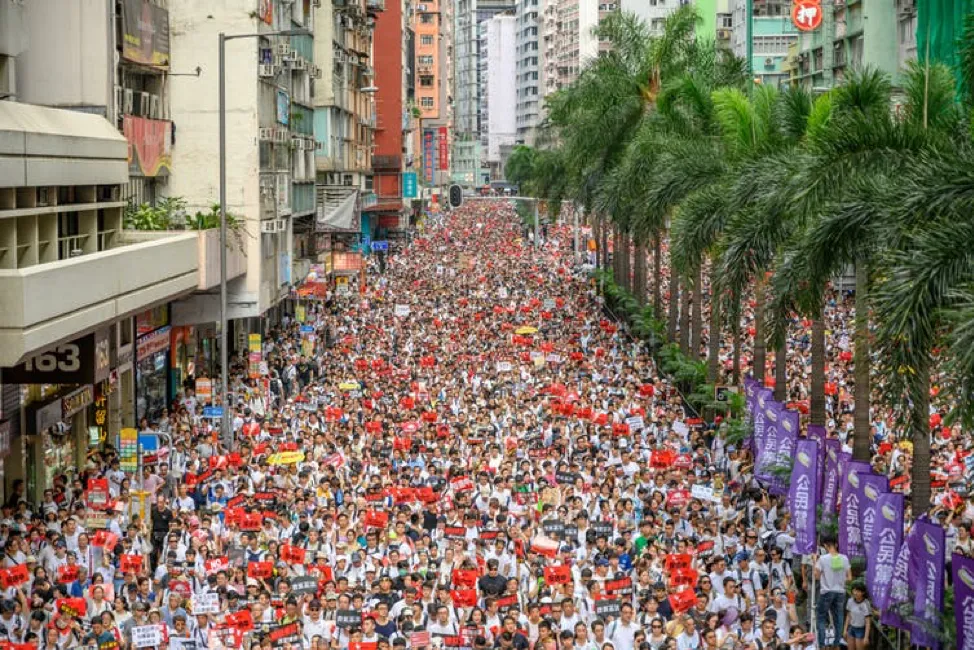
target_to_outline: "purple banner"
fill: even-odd
[[[956,627],[956,646],[958,650],[974,650],[974,559],[955,553],[951,561],[951,567],[953,576],[955,621]]]
[[[794,527],[796,540],[793,547],[794,552],[804,555],[816,553],[816,510],[819,478],[820,474],[818,466],[818,451],[819,443],[815,440],[802,439],[797,442],[788,498],[788,507]]]
[[[821,500],[824,514],[833,516],[836,512],[839,483],[839,457],[841,450],[841,443],[838,439],[833,438],[825,440],[824,469],[822,487],[822,496]]]
[[[786,467],[793,462],[798,432],[800,425],[800,415],[797,411],[787,410],[782,406],[778,413],[779,418],[777,432],[778,433],[774,464],[778,467]],[[769,490],[770,494],[778,496],[787,495],[789,490],[788,478],[776,475],[772,479]]]
[[[847,461],[845,465],[845,472],[842,483],[841,500],[841,508],[839,518],[839,544],[840,552],[851,558],[865,556],[865,551],[862,545],[862,538],[860,524],[860,514],[863,497],[864,477],[871,473],[870,464],[858,461]]]
[[[762,460],[761,456],[765,448],[767,421],[765,411],[767,406],[772,400],[772,391],[764,388],[758,387],[756,391],[755,406],[753,425],[753,453],[755,461],[755,475],[758,479],[762,479],[759,473],[762,467]]]
[[[867,590],[874,605],[882,612],[886,609],[898,551],[902,546],[904,498],[902,494],[890,493],[879,494],[877,506],[877,515],[872,531],[871,539],[867,544],[867,565],[866,578]]]
[[[914,593],[914,606],[911,621],[911,644],[936,650],[940,647],[941,613],[943,609],[944,594],[945,546],[945,532],[943,528],[922,518],[915,523],[918,534],[913,538],[910,553]]]
[[[888,490],[888,481],[885,477],[872,473],[865,475],[860,475],[863,484],[861,490],[862,496],[860,502],[860,526],[862,545],[864,550],[871,548],[871,543],[875,528],[876,520],[879,515],[878,510],[878,498]]]
[[[755,455],[754,436],[753,427],[755,420],[755,415],[757,408],[757,392],[760,387],[759,382],[749,377],[744,379],[744,386],[746,403],[745,416],[746,425],[751,428],[751,433],[746,442],[747,446],[750,450],[753,458]]]
[[[881,623],[904,630],[910,628],[899,613],[904,606],[912,602],[911,555],[910,549],[912,541],[917,534],[917,529],[915,524],[908,533],[896,557],[885,609],[881,609]]]
[[[809,440],[817,440],[819,453],[818,462],[818,470],[820,474],[819,483],[819,492],[816,496],[820,504],[822,501],[822,492],[824,485],[821,475],[825,466],[825,459],[827,432],[825,427],[821,425],[808,424],[806,434]]]

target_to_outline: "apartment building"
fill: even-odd
[[[790,81],[790,75],[787,66],[789,51],[799,40],[799,32],[792,22],[790,7],[784,4],[761,0],[753,2],[752,45],[751,70],[754,78],[768,85],[782,86]],[[747,22],[747,0],[735,0],[732,8],[731,29],[722,26],[718,31],[729,31],[731,48],[736,57],[746,58],[748,53],[747,40],[748,29]]]
[[[541,0],[516,0],[516,126],[517,138],[520,143],[534,145],[537,127],[540,123],[544,91],[543,69],[544,64],[541,31],[543,27],[543,17],[541,12],[544,8]]]
[[[420,126],[414,131],[413,148],[417,152],[420,182],[428,186],[442,186],[449,183],[450,119],[450,87],[446,80],[450,44],[451,24],[446,18],[446,8],[451,2],[440,0],[417,3],[414,7],[413,27],[415,32],[416,52],[415,64],[416,92],[413,114],[418,118]]]
[[[570,84],[577,78],[584,63],[599,55],[599,40],[594,33],[600,19],[600,15],[606,12],[598,3],[590,0],[544,0],[545,4],[543,15],[544,67],[544,79],[545,97]]]
[[[490,181],[503,180],[506,157],[501,153],[516,142],[516,85],[515,81],[516,61],[516,17],[511,13],[496,15],[481,24],[480,72],[481,84],[480,110],[482,166],[488,168]]]

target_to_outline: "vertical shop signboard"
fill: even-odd
[[[438,161],[438,170],[448,170],[448,132],[447,127],[439,127],[438,138],[438,150],[439,154]]]
[[[195,392],[197,401],[206,404],[212,404],[212,380],[208,378],[198,378],[195,383]]]
[[[253,333],[248,336],[249,362],[249,376],[256,379],[260,377],[260,366],[262,359],[262,339],[260,333]]]
[[[423,164],[424,178],[427,183],[433,183],[434,161],[435,150],[434,141],[434,130],[428,129],[423,132]]]
[[[120,433],[120,443],[119,447],[120,457],[120,468],[127,473],[135,474],[138,469],[138,431],[133,428],[123,428]]]

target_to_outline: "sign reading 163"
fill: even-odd
[[[81,365],[80,353],[81,349],[77,343],[69,343],[57,347],[56,350],[38,355],[25,362],[25,369],[29,372],[36,370],[42,372],[52,372],[56,370],[63,372],[75,372],[79,370]]]

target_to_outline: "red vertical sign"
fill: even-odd
[[[438,139],[439,149],[439,170],[448,170],[448,133],[446,127],[439,127]]]

